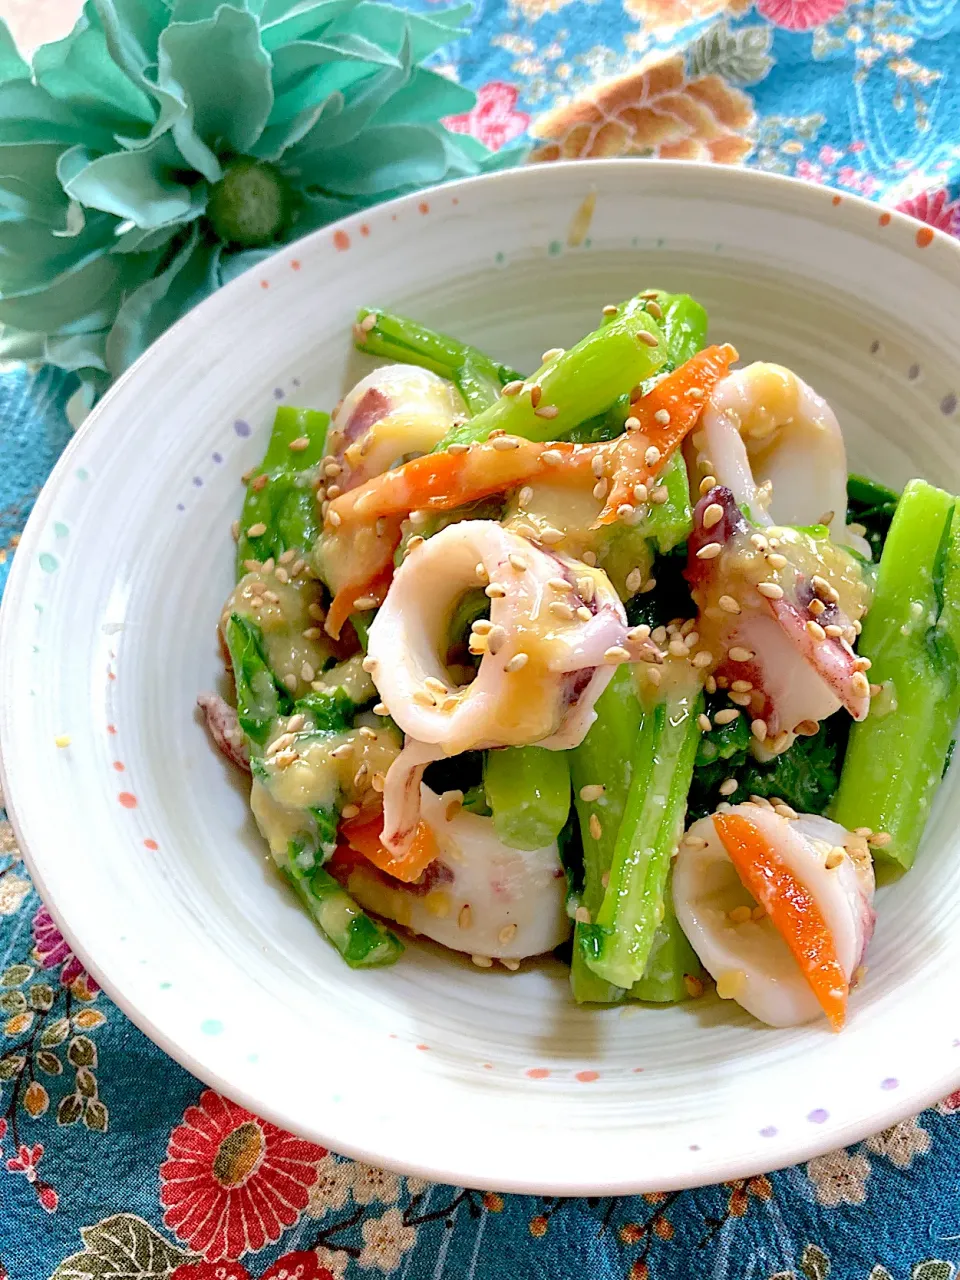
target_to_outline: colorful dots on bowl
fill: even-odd
[[[118,794],[118,802],[125,808],[132,809],[137,807],[137,801],[136,797],[133,793],[124,791]]]

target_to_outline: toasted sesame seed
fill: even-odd
[[[495,599],[504,598],[507,594],[506,590],[499,582],[490,582],[485,588],[485,594],[488,598]]]
[[[731,923],[736,924],[746,923],[751,920],[752,916],[751,908],[748,905],[742,904],[728,911],[727,916]]]
[[[640,594],[646,594],[654,590],[657,584],[656,578],[650,576],[643,584],[640,589]]]
[[[751,695],[747,693],[731,691],[728,695],[731,701],[741,708],[745,708],[751,706]]]
[[[577,607],[576,612],[578,619],[584,622],[588,622],[592,619],[593,615],[588,607],[583,605]]]
[[[277,581],[284,585],[288,583],[290,575],[285,567],[281,566],[277,566],[274,571]]]
[[[705,681],[704,687],[706,692],[712,695],[717,692],[717,681],[713,675],[708,675]],[[698,654],[696,659],[694,659],[694,665],[700,665],[697,660],[704,655]],[[711,660],[712,663],[712,655]]]
[[[809,612],[816,618],[823,614],[826,610],[826,606],[823,601],[818,598],[815,598],[810,601],[808,608]]]
[[[475,954],[471,956],[472,963],[476,966],[482,968],[493,968],[493,961],[491,958]]]
[[[511,674],[516,673],[523,669],[529,661],[529,656],[526,652],[520,651],[515,654],[505,665],[504,670]]]
[[[704,544],[696,553],[696,557],[701,560],[710,560],[714,559],[721,554],[723,548],[721,543],[715,542]]]
[[[378,793],[382,793],[385,785],[385,774],[379,771],[374,773],[371,782],[371,786],[374,791]]]
[[[367,656],[362,660],[361,666],[363,670],[369,674],[373,674],[377,668],[377,662],[373,657]]]
[[[602,784],[587,784],[580,788],[579,795],[584,802],[591,803],[595,802],[601,798],[605,792],[605,786]]]
[[[574,606],[564,601],[552,601],[548,606],[548,610],[556,616],[568,621],[573,619],[575,612]]]
[[[309,438],[305,436],[301,436],[289,443],[288,447],[290,451],[299,452],[306,450],[309,446]]]
[[[764,581],[757,584],[757,589],[760,594],[766,598],[773,600],[779,600],[783,598],[784,594],[783,588],[773,582]]]
[[[414,534],[408,541],[406,547],[405,555],[408,555],[414,551],[426,541],[420,534]]]
[[[503,626],[497,625],[493,625],[490,629],[486,636],[488,653],[495,657],[507,639],[507,631]]]
[[[540,456],[542,462],[549,466],[557,465],[563,461],[561,451],[554,449],[550,449],[543,452]]]
[[[607,662],[618,662],[630,660],[631,655],[624,646],[610,646],[604,653],[604,660]]]
[[[389,709],[381,700],[373,706],[373,714],[381,717],[385,717],[389,715]]]
[[[656,467],[661,459],[661,452],[657,446],[651,445],[646,449],[644,457],[645,464],[651,468]]]
[[[739,693],[746,693],[752,691],[754,685],[749,681],[741,679],[737,679],[732,682],[731,687],[732,690]]]
[[[583,576],[576,579],[576,586],[577,590],[584,601],[589,604],[594,600],[596,591],[596,584],[594,578],[587,576]]]
[[[688,654],[688,648],[684,640],[679,638],[673,638],[668,645],[668,650],[671,655],[677,657],[686,657]]]
[[[870,659],[859,654],[855,659],[853,664],[855,669],[863,671],[869,670],[872,667],[872,663]]]
[[[269,481],[269,477],[265,472],[255,478],[251,483],[250,487],[253,492],[260,492],[265,488]]]
[[[646,677],[648,682],[655,686],[659,686],[662,680],[662,676],[659,667],[652,665],[646,665]]]
[[[329,510],[327,514],[327,518],[329,522],[334,528],[338,528],[342,522],[342,518],[338,512],[334,510]]]
[[[703,669],[709,666],[713,663],[713,654],[709,651],[705,650],[701,650],[692,657],[692,665],[698,669]]]
[[[889,832],[872,832],[867,838],[867,842],[871,847],[883,848],[890,844],[892,840],[892,836]]]
[[[411,696],[413,701],[418,705],[429,708],[435,707],[436,702],[433,696],[423,689],[415,689]]]
[[[545,419],[553,419],[557,417],[559,413],[559,408],[555,405],[541,405],[534,409],[535,416]]]
[[[527,562],[519,555],[511,552],[508,556],[508,560],[512,568],[518,572],[524,572],[528,567]]]
[[[644,580],[644,572],[638,568],[633,568],[627,575],[625,581],[625,586],[628,594],[632,595],[637,593],[640,589]]]
[[[625,503],[618,506],[616,513],[619,519],[624,520],[629,520],[634,514],[635,509],[633,505],[628,503]]]
[[[574,919],[576,923],[590,924],[592,920],[591,913],[586,907],[581,905],[577,907],[574,913]]]
[[[360,811],[360,807],[357,804],[349,803],[344,805],[342,811],[341,810],[342,817],[349,819],[358,815]]]
[[[683,978],[684,986],[688,996],[694,999],[702,997],[704,990],[704,983],[697,977],[686,973]]]
[[[699,488],[699,492],[701,496],[705,496],[712,489],[716,486],[717,482],[716,477],[712,475],[707,475],[700,481]]]
[[[469,904],[464,904],[461,908],[458,917],[458,927],[462,929],[467,929],[471,927],[472,921],[472,911]]]
[[[249,572],[256,572],[262,570],[262,565],[260,561],[253,559],[248,559],[243,561],[243,567]]]
[[[825,629],[816,622],[812,620],[808,620],[805,624],[805,628],[810,635],[816,640],[821,642],[827,639]]]
[[[715,713],[714,718],[715,724],[722,726],[729,724],[736,720],[740,715],[739,709],[733,708],[725,708]]]
[[[755,653],[751,650],[742,646],[733,646],[728,650],[728,655],[731,660],[737,662],[746,662],[750,661],[755,657]]]
[[[851,678],[851,687],[855,693],[861,696],[869,696],[870,690],[870,684],[867,678],[861,671],[856,671]]]
[[[296,552],[293,548],[289,548],[278,556],[278,563],[282,565],[288,565],[296,557]]]
[[[841,865],[845,856],[845,850],[838,846],[831,848],[825,859],[825,869],[830,870],[835,869]]]
[[[703,399],[705,394],[702,388],[693,387],[688,389],[685,393],[687,397],[693,400],[699,400]]]
[[[641,624],[628,630],[626,639],[632,643],[640,643],[645,641],[650,638],[650,628],[648,624]]]
[[[720,785],[718,789],[719,793],[724,796],[732,795],[738,788],[738,783],[736,779],[732,777],[727,777]]]
[[[779,553],[775,552],[770,552],[765,555],[766,562],[775,570],[780,570],[786,567],[787,563],[786,557]]]
[[[523,380],[514,380],[504,385],[501,390],[501,396],[512,397],[518,395],[522,390],[524,386]]]
[[[698,716],[698,725],[703,732],[710,732],[712,728],[711,722],[708,716],[704,713],[700,713]]]
[[[592,491],[593,497],[599,501],[606,497],[609,487],[609,481],[605,478],[601,478],[594,486]]]
[[[351,740],[336,747],[330,752],[331,758],[339,760],[348,758],[354,753],[355,745]]]
[[[741,611],[741,607],[738,601],[733,597],[728,594],[722,594],[718,601],[720,608],[726,612],[733,614],[739,614]]]
[[[759,717],[752,720],[750,725],[751,733],[758,741],[763,742],[767,738],[768,730],[767,724],[765,720]]]
[[[521,507],[525,507],[529,505],[533,499],[534,495],[533,489],[529,486],[523,486],[518,493],[518,502]]]
[[[282,677],[282,682],[289,690],[294,691],[297,687],[298,683],[297,676],[292,672],[288,672]]]
[[[493,448],[498,451],[508,451],[513,450],[519,447],[520,442],[516,437],[504,435],[493,439]]]
[[[706,848],[708,843],[705,839],[687,832],[682,839],[681,843],[686,847],[693,849],[701,849]]]
[[[534,384],[530,390],[530,397],[531,403],[534,409],[538,406],[542,397],[542,387],[538,384]]]
[[[618,311],[618,307],[613,304],[607,304],[602,307],[602,315],[609,316],[616,315]]]
[[[668,425],[671,420],[670,412],[665,409],[659,409],[653,415],[656,422],[661,425]]]
[[[591,813],[589,821],[589,832],[592,838],[599,840],[602,836],[602,825],[599,818],[596,813]]]
[[[828,638],[837,639],[842,637],[844,629],[836,624],[829,624],[824,627],[825,634]]]
[[[657,347],[659,344],[659,340],[655,334],[646,330],[640,329],[636,335],[638,340],[642,343],[650,347]]]
[[[711,503],[705,509],[702,516],[702,524],[705,529],[713,528],[716,525],[723,519],[724,509],[720,503]]]
[[[432,692],[441,696],[446,695],[449,691],[447,685],[436,677],[429,676],[424,679],[424,687]]]
[[[513,939],[517,932],[518,928],[517,923],[513,922],[502,927],[498,934],[498,941],[502,944],[506,945]]]
[[[661,505],[667,502],[669,496],[669,492],[666,486],[660,485],[653,489],[650,494],[650,501],[657,505]]]
[[[630,415],[625,419],[624,426],[626,431],[635,431],[640,429],[641,423],[639,419],[634,415]]]

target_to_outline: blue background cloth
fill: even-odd
[[[960,1094],[864,1143],[769,1177],[663,1196],[571,1201],[467,1192],[380,1173],[291,1138],[211,1093],[145,1039],[82,972],[33,892],[8,824],[0,821],[0,1274],[16,1280],[114,1276],[129,1280],[244,1280],[248,1277],[351,1280],[393,1274],[404,1280],[571,1280],[952,1280],[960,1260]],[[956,234],[958,227],[960,8],[955,0],[756,0],[479,0],[466,41],[433,59],[479,92],[478,106],[451,124],[497,147],[531,129],[538,161],[567,156],[639,154],[745,163],[866,194]],[[64,409],[73,385],[60,373],[9,368],[0,375],[0,588],[34,498],[70,433]],[[567,108],[580,102],[579,124]]]

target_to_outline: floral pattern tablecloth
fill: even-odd
[[[953,1280],[960,1260],[960,1093],[863,1143],[777,1174],[692,1191],[628,1198],[564,1201],[433,1186],[350,1162],[260,1120],[197,1082],[140,1034],[82,970],[32,888],[7,821],[0,824],[0,1280],[350,1280],[394,1274],[405,1280]],[[740,163],[836,186],[899,207],[948,232],[960,233],[960,2],[945,0],[476,0],[468,38],[437,63],[479,92],[476,108],[449,123],[496,148],[529,132],[535,164],[565,157],[636,155]],[[0,588],[36,493],[69,435],[64,409],[72,385],[60,373],[12,368],[0,374]]]

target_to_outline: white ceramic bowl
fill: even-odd
[[[162,338],[104,400],[65,453],[37,504],[14,564],[3,606],[0,700],[4,782],[13,820],[40,890],[83,962],[140,1027],[199,1077],[275,1122],[364,1160],[467,1185],[562,1194],[659,1190],[753,1174],[862,1138],[960,1084],[960,1020],[954,986],[960,959],[960,802],[955,773],[941,792],[914,872],[882,893],[868,976],[841,1036],[819,1025],[775,1032],[712,998],[674,1008],[576,1009],[558,963],[485,971],[416,943],[393,969],[358,974],[344,967],[275,877],[248,813],[244,786],[212,748],[194,714],[194,695],[216,685],[220,664],[214,628],[232,577],[231,522],[241,507],[240,475],[260,456],[278,400],[330,406],[364,366],[349,345],[355,306],[380,303],[466,337],[523,369],[594,325],[601,305],[651,283],[696,294],[710,310],[713,338],[732,340],[744,356],[789,364],[830,399],[844,427],[853,466],[894,484],[918,474],[960,491],[957,402],[960,391],[960,245],[907,219],[831,191],[754,173],[671,163],[617,161],[529,168],[410,197],[308,237],[217,294]]]

